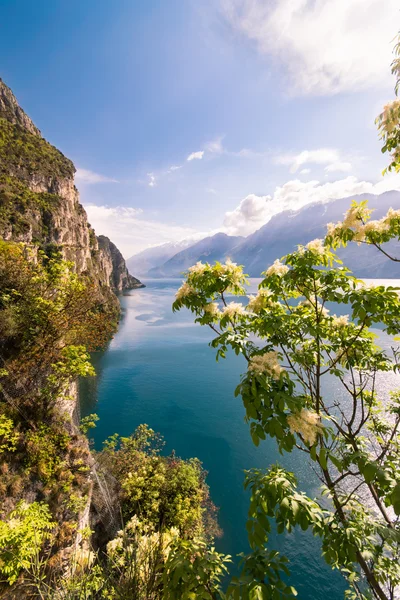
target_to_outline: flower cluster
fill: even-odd
[[[333,318],[331,324],[333,327],[338,328],[344,327],[348,325],[349,317],[348,315],[344,315],[340,316],[333,316]]]
[[[189,272],[192,273],[199,274],[203,274],[205,271],[207,267],[207,265],[206,265],[200,261],[197,262],[197,263],[189,268]]]
[[[266,276],[276,275],[281,276],[285,275],[289,270],[289,267],[285,265],[278,259],[265,271]]]
[[[341,233],[347,229],[352,229],[354,235],[352,239],[357,242],[367,241],[371,238],[371,234],[383,234],[389,231],[391,226],[396,225],[398,220],[400,220],[400,210],[389,209],[386,215],[379,220],[368,220],[372,211],[363,207],[353,207],[347,211],[343,222],[331,223],[327,224],[327,236],[335,238],[340,238]]]
[[[220,313],[218,304],[215,302],[211,302],[203,306],[203,309],[206,314],[211,317],[220,317],[221,313]]]
[[[400,124],[400,99],[395,99],[395,100],[385,105],[383,111],[380,116],[379,121],[379,126],[381,133],[385,135],[393,133]]]
[[[256,296],[252,295],[248,296],[249,301],[247,306],[247,310],[254,313],[260,313],[262,309],[267,308],[265,307],[275,305],[279,304],[271,299],[272,293],[268,290],[264,289],[260,289]]]
[[[117,536],[107,544],[107,554],[112,560],[115,565],[121,567],[132,563],[133,557],[135,557],[136,563],[140,566],[139,573],[145,577],[147,569],[145,567],[151,559],[155,552],[161,552],[165,561],[168,557],[172,542],[179,537],[179,530],[173,527],[168,530],[163,531],[163,533],[153,531],[151,527],[139,521],[136,515],[125,525],[125,530],[121,530],[117,532]]]
[[[231,280],[232,284],[239,284],[242,282],[243,276],[242,268],[228,258],[225,263],[221,267],[222,273],[226,276]]]
[[[178,290],[175,295],[176,299],[179,300],[183,298],[185,298],[196,293],[195,289],[189,284],[185,281],[180,288]]]
[[[231,319],[241,315],[245,314],[245,310],[244,306],[240,303],[236,302],[230,302],[224,309],[222,313],[222,317],[228,317]]]
[[[315,239],[306,244],[305,248],[310,251],[314,254],[321,255],[325,254],[326,250],[327,250],[325,246],[324,245],[324,240],[320,239]]]
[[[280,365],[278,361],[278,355],[276,351],[272,351],[261,355],[254,355],[251,359],[247,370],[254,372],[258,374],[266,374],[272,377],[273,379],[278,380],[281,374],[284,370]]]
[[[299,412],[293,413],[286,418],[291,432],[300,434],[306,443],[311,446],[315,444],[318,434],[322,431],[322,426],[320,421],[320,417],[317,413],[304,408]]]
[[[73,559],[73,564],[75,573],[84,571],[89,568],[93,563],[95,559],[95,554],[90,549],[78,547],[74,550]]]

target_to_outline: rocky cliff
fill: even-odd
[[[130,274],[127,268],[125,260],[121,253],[112,241],[107,236],[99,235],[97,239],[100,252],[100,263],[104,272],[106,272],[112,288],[118,292],[144,286],[141,282]]]
[[[64,259],[73,262],[78,273],[88,273],[101,287],[110,288],[116,292],[142,286],[141,282],[130,275],[121,254],[112,242],[103,237],[97,238],[87,219],[86,213],[79,201],[79,193],[74,184],[75,167],[72,162],[42,137],[40,132],[18,104],[12,92],[0,78],[0,238],[26,243],[36,252],[40,249],[49,254],[57,247]]]

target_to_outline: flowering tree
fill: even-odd
[[[229,347],[246,358],[247,368],[235,393],[242,396],[253,442],[257,445],[267,436],[274,437],[281,452],[302,451],[316,465],[326,500],[312,499],[297,490],[295,477],[276,465],[266,471],[254,470],[247,473],[245,485],[252,491],[248,527],[250,544],[256,553],[263,551],[270,531],[270,519],[275,518],[280,532],[299,526],[321,537],[323,555],[331,566],[340,570],[348,578],[352,591],[347,597],[364,598],[363,583],[367,583],[374,597],[384,599],[395,598],[400,585],[399,546],[400,485],[398,478],[400,455],[398,428],[400,421],[400,395],[397,391],[384,398],[379,392],[379,374],[397,370],[397,362],[376,345],[370,327],[381,321],[389,335],[400,330],[400,301],[395,288],[365,287],[342,265],[327,241],[315,240],[267,268],[256,296],[250,296],[247,305],[227,300],[228,295],[245,295],[246,280],[241,268],[233,263],[211,265],[199,263],[190,269],[186,281],[177,293],[174,311],[186,306],[195,314],[197,323],[209,326],[217,334],[211,343],[219,357],[224,357]],[[334,377],[343,392],[334,397],[326,393],[325,381]],[[329,312],[327,303],[348,306],[348,316],[338,316]],[[256,585],[270,585],[261,571]],[[248,583],[239,580],[235,587],[244,590]],[[400,215],[392,217],[396,227],[400,226]],[[352,208],[344,220],[350,219]]]
[[[217,351],[217,358],[226,356],[228,348],[244,356],[248,367],[235,393],[242,396],[253,442],[257,445],[268,436],[275,438],[281,453],[296,449],[308,455],[322,483],[321,498],[313,499],[298,491],[295,476],[275,464],[266,471],[254,470],[247,472],[245,484],[252,491],[247,528],[253,553],[244,559],[243,574],[228,587],[228,598],[277,598],[294,595],[294,590],[283,583],[281,573],[287,573],[284,558],[266,550],[271,518],[276,520],[278,533],[299,526],[305,530],[309,528],[322,539],[322,553],[328,563],[342,572],[349,582],[348,598],[396,599],[400,592],[400,435],[400,392],[395,390],[385,395],[380,386],[383,374],[400,370],[399,351],[393,348],[391,356],[376,345],[370,327],[379,322],[388,334],[395,335],[400,331],[400,305],[398,289],[380,286],[366,287],[345,268],[334,252],[336,248],[355,242],[373,245],[393,262],[400,260],[385,249],[384,244],[400,237],[400,210],[390,209],[381,220],[371,220],[372,211],[366,201],[352,204],[342,222],[328,224],[326,238],[314,240],[270,266],[265,272],[256,296],[249,296],[247,304],[227,300],[227,296],[245,296],[247,280],[241,268],[232,262],[213,265],[198,263],[189,269],[186,280],[176,294],[175,311],[187,306],[196,316],[196,322],[210,327],[216,335],[211,344]],[[400,100],[385,105],[377,121],[383,144],[382,152],[391,152],[391,161],[386,171],[400,171]],[[397,79],[396,95],[400,86],[400,37],[391,68]],[[333,397],[325,383],[327,379],[337,382],[342,392]],[[335,306],[346,305],[348,314],[339,316],[329,313],[331,303]]]

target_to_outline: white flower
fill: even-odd
[[[315,239],[311,241],[306,245],[306,249],[307,249],[315,254],[322,255],[326,252],[326,248],[324,247],[323,240],[321,239]]]
[[[322,426],[320,422],[320,416],[316,413],[307,409],[303,408],[300,412],[294,413],[287,417],[287,421],[291,432],[300,434],[307,443],[311,446],[315,444],[318,434],[321,432]]]
[[[109,556],[113,556],[118,550],[122,548],[123,542],[122,537],[118,537],[111,540],[111,541],[107,543],[107,553]]]
[[[272,351],[261,355],[254,355],[251,359],[247,370],[261,374],[265,373],[277,380],[279,379],[280,375],[284,370],[280,365],[278,361],[278,355],[276,351]]]
[[[252,295],[248,296],[249,301],[246,309],[251,312],[258,313],[264,308],[268,306],[277,305],[278,303],[271,300],[272,295],[270,291],[265,289],[260,289],[256,296]]]
[[[178,290],[175,295],[176,299],[181,299],[188,296],[196,293],[193,287],[191,286],[186,282],[184,282],[180,288]]]
[[[393,208],[389,208],[389,209],[386,215],[383,220],[385,222],[389,224],[390,225],[392,220],[396,220],[400,218],[400,210],[394,210]]]
[[[225,263],[226,264],[221,265],[221,269],[223,274],[227,275],[231,280],[233,284],[239,284],[241,279],[243,275],[242,268],[228,258]]]
[[[88,549],[84,549],[79,547],[75,549],[74,555],[75,567],[77,571],[82,571],[90,567],[93,563],[95,559],[95,554]]]
[[[189,268],[189,272],[191,273],[202,274],[206,270],[207,266],[200,261],[197,262],[197,263]]]
[[[384,219],[378,220],[369,221],[364,227],[364,230],[365,234],[372,232],[381,233],[388,229],[389,225],[390,224],[386,222],[385,217]]]
[[[285,275],[289,270],[289,267],[285,265],[278,259],[267,269],[266,274],[266,276],[276,275],[281,276]]]
[[[339,328],[344,327],[348,325],[349,317],[348,315],[344,315],[340,316],[334,316],[331,323],[332,326],[335,327]]]
[[[204,312],[209,315],[209,316],[214,317],[220,316],[220,313],[218,304],[214,302],[210,302],[204,306],[203,307]]]
[[[369,217],[372,213],[372,209],[368,209],[364,207],[356,206],[357,207],[352,207],[345,213],[345,217],[342,226],[345,228],[352,228],[357,230],[363,227],[363,222],[367,221]]]
[[[387,133],[391,134],[400,123],[400,100],[397,99],[385,105],[383,111],[381,115],[381,120],[380,127]]]
[[[332,222],[327,224],[327,235],[330,236],[335,236],[342,226],[342,222],[340,220],[337,224],[333,223]]]
[[[245,310],[242,304],[240,303],[234,302],[230,302],[224,309],[222,315],[224,317],[228,316],[229,318],[233,318],[236,316],[245,314]]]

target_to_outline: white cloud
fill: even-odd
[[[196,159],[200,160],[203,158],[204,152],[205,151],[196,151],[198,152],[193,152],[187,157],[187,161],[191,161]]]
[[[324,170],[329,173],[334,172],[348,172],[352,170],[352,165],[350,162],[344,161],[338,161],[333,163],[326,166]]]
[[[312,151],[305,150],[296,155],[297,154],[286,154],[278,156],[274,159],[276,164],[286,165],[290,166],[290,172],[293,173],[297,172],[302,165],[309,164],[319,164],[338,163],[340,160],[339,152],[335,149],[329,148],[320,148]]]
[[[335,199],[344,198],[363,193],[378,194],[391,190],[400,190],[400,175],[395,175],[383,178],[378,184],[359,180],[353,176],[349,176],[344,179],[329,183],[322,184],[318,181],[303,182],[299,180],[292,180],[276,188],[273,196],[259,196],[251,194],[242,200],[234,211],[227,212],[225,216],[223,231],[231,235],[248,235],[269,221],[271,217],[285,210],[297,210],[310,203],[323,203]]]
[[[223,136],[220,136],[205,144],[205,150],[209,152],[215,154],[221,154],[224,152],[223,143],[222,145]]]
[[[154,173],[150,172],[151,173],[147,173],[148,178],[149,178],[148,182],[148,186],[151,187],[155,187],[157,184],[157,178]]]
[[[269,219],[270,213],[270,208],[271,196],[258,196],[254,194],[250,194],[242,200],[236,209],[226,213],[223,224],[225,232],[231,235],[248,235],[256,230]]]
[[[178,170],[182,168],[182,165],[173,165],[167,170],[167,174],[168,173]]]
[[[301,170],[300,173],[301,174],[305,175],[310,173],[311,171],[311,169],[307,168],[305,168]]]
[[[318,95],[352,91],[381,86],[384,81],[390,79],[390,68],[393,39],[397,32],[400,13],[398,0],[279,0],[273,3],[262,0],[221,0],[224,13],[233,28],[256,44],[261,54],[269,55],[284,65],[289,78],[289,88],[293,93]]]
[[[77,183],[93,184],[102,183],[119,183],[118,180],[99,174],[89,170],[78,168],[75,174],[75,179]]]
[[[117,246],[126,258],[150,246],[172,241],[179,241],[185,238],[192,237],[198,238],[199,234],[194,228],[171,224],[162,223],[144,218],[142,209],[121,206],[113,207],[85,203],[84,207],[87,213],[89,221],[94,228],[97,234],[103,234],[110,238]]]

